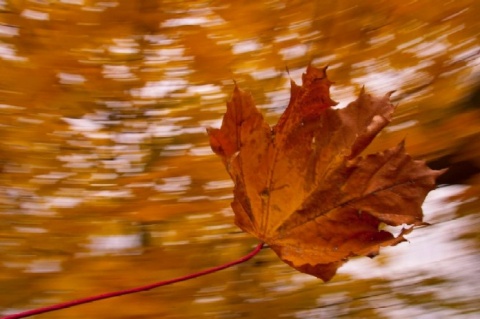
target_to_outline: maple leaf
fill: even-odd
[[[360,255],[372,257],[378,254],[381,246],[394,245],[405,240],[403,236],[417,226],[424,224],[421,206],[428,192],[435,187],[435,180],[442,172],[429,169],[423,161],[414,160],[405,153],[403,142],[393,148],[377,153],[364,156],[359,155],[390,121],[394,108],[389,99],[389,94],[381,98],[372,97],[362,90],[358,98],[343,109],[331,108],[336,104],[329,96],[330,82],[326,75],[326,68],[319,69],[309,65],[302,77],[302,87],[291,82],[291,98],[288,106],[276,125],[271,128],[255,106],[252,96],[235,86],[232,99],[227,104],[227,110],[220,129],[208,128],[211,147],[221,158],[234,182],[234,199],[232,205],[235,216],[235,223],[243,230],[250,233],[269,245],[283,261],[302,272],[316,276],[326,281],[331,279],[339,267],[351,257]],[[396,226],[404,224],[413,225],[403,229],[397,237],[380,228],[381,223]]]

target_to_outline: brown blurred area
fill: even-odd
[[[419,235],[365,265],[361,261],[326,285],[287,269],[269,250],[241,267],[164,289],[49,314],[44,318],[340,318],[398,318],[402,317],[473,318],[479,310],[479,285],[468,281],[478,270],[480,169],[480,3],[472,1],[256,1],[58,0],[54,1],[0,0],[0,315],[182,275],[235,259],[249,251],[255,241],[235,227],[229,206],[232,184],[219,159],[212,154],[204,128],[218,126],[234,82],[251,93],[267,119],[273,124],[288,103],[290,79],[298,83],[307,64],[329,65],[329,78],[335,82],[331,94],[341,107],[355,98],[363,85],[371,94],[382,95],[393,90],[392,100],[398,105],[394,120],[368,151],[373,152],[387,148],[405,139],[408,152],[417,158],[427,160],[432,168],[451,168],[439,181],[442,186],[425,211],[432,226],[418,231]]]

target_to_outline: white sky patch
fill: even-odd
[[[154,35],[144,35],[144,39],[149,42],[153,44],[162,45],[169,45],[173,43],[173,40],[168,38],[164,35],[158,34]]]
[[[204,201],[209,200],[209,197],[207,196],[183,196],[177,201],[180,202],[189,202],[200,201]]]
[[[467,314],[461,315],[453,309],[439,308],[431,309],[423,304],[416,305],[406,302],[402,302],[399,300],[390,300],[390,304],[387,304],[379,307],[375,305],[371,305],[380,312],[379,316],[387,318],[408,318],[431,319],[441,318],[474,319],[476,318],[476,315],[470,316]],[[385,315],[382,316],[381,313]]]
[[[120,4],[116,1],[110,1],[112,2],[106,1],[100,1],[95,4],[95,6],[106,8],[113,8],[118,6]]]
[[[205,84],[207,85],[192,85],[188,87],[187,92],[189,94],[212,94],[221,92],[221,90],[218,86],[209,84]]]
[[[125,39],[112,39],[115,44],[108,47],[108,50],[113,53],[120,54],[135,54],[139,52],[139,44],[135,41],[132,39],[127,38]]]
[[[145,61],[146,59],[146,64],[150,64],[167,63],[173,61],[182,61],[190,59],[184,56],[185,48],[181,47],[176,47],[174,48],[164,48],[156,50],[146,50]],[[157,69],[152,69],[151,73],[152,72],[158,72]],[[143,72],[148,72],[148,69],[143,68]]]
[[[121,253],[127,250],[135,249],[141,247],[142,243],[141,236],[138,232],[137,234],[120,235],[100,236],[90,236],[89,239],[90,242],[85,247],[90,250],[92,255],[99,255]]]
[[[36,201],[31,201],[29,202],[22,202],[20,205],[21,210],[22,208],[22,213],[33,216],[53,216],[57,213],[49,209],[48,205],[44,202]]]
[[[259,106],[259,107],[263,109],[266,108],[272,108],[274,113],[279,113],[284,111],[288,104],[288,103],[290,96],[290,87],[289,89],[290,84],[287,84],[288,88],[271,92],[266,92],[266,96],[268,97],[268,102],[264,104]]]
[[[138,144],[151,137],[149,136],[152,136],[148,133],[120,133],[115,135],[114,140],[116,143],[131,144]]]
[[[188,153],[189,155],[196,156],[205,156],[214,155],[213,151],[212,151],[210,146],[206,146],[204,147],[195,147],[190,149]]]
[[[96,155],[86,154],[71,154],[69,155],[60,155],[56,157],[59,160],[65,162],[85,162],[91,160],[96,160],[98,157]]]
[[[336,109],[340,109],[346,107],[346,106],[357,98],[357,96],[355,93],[355,88],[352,86],[333,86],[330,88],[331,96],[334,101],[338,103],[334,108]]]
[[[354,64],[353,68],[361,68],[364,72],[364,76],[359,76],[351,80],[351,82],[365,87],[367,93],[372,93],[378,95],[382,95],[393,90],[400,90],[402,83],[408,83],[411,85],[421,85],[431,80],[431,75],[424,71],[422,69],[432,64],[432,60],[428,59],[425,59],[416,65],[400,70],[395,70],[391,69],[380,72],[377,71],[375,60],[367,60]]]
[[[305,56],[308,50],[307,45],[301,44],[297,45],[281,49],[280,48],[280,52],[285,60],[288,60],[296,58]]]
[[[381,45],[386,43],[395,39],[395,35],[391,34],[385,34],[387,35],[375,36],[371,37],[368,42],[372,45]]]
[[[229,229],[232,228],[232,224],[223,224],[219,225],[216,225],[204,226],[202,229],[208,232],[210,231],[217,230]]]
[[[105,11],[106,8],[104,7],[99,7],[97,3],[97,6],[83,6],[82,5],[81,10],[85,11],[94,12],[100,12]]]
[[[102,73],[105,78],[118,79],[131,79],[135,77],[131,70],[128,66],[122,65],[103,65],[103,68]]]
[[[190,176],[184,176],[172,177],[164,178],[162,179],[164,183],[165,184],[157,185],[155,186],[155,190],[163,192],[183,192],[189,189],[190,186],[192,181]]]
[[[296,69],[289,69],[289,71],[287,75],[289,79],[293,80],[297,85],[301,85],[302,83],[302,76],[304,72],[305,74],[305,68],[298,68]],[[290,83],[287,84],[289,91],[290,89]]]
[[[182,156],[187,154],[188,149],[192,147],[194,145],[192,144],[174,144],[170,145],[166,145],[161,152],[161,156]]]
[[[234,187],[234,185],[233,181],[229,180],[222,180],[218,181],[212,181],[208,182],[202,186],[206,190],[208,190],[225,189],[225,188],[229,189]]]
[[[336,60],[337,55],[335,54],[331,54],[329,55],[323,56],[313,59],[312,64],[313,65],[321,65],[319,66],[329,65],[329,69],[332,69],[336,67],[337,66],[331,65],[330,64],[331,62]],[[342,66],[340,62],[338,66]]]
[[[51,179],[56,180],[65,178],[70,176],[75,175],[75,173],[61,172],[50,172],[47,174],[36,175],[35,178],[47,179]]]
[[[200,124],[202,127],[207,127],[220,128],[222,124],[222,118],[217,118],[219,119],[216,119],[201,121]]]
[[[170,67],[165,69],[165,73],[164,74],[166,78],[177,78],[184,77],[194,72],[189,68],[187,67]]]
[[[125,46],[119,46],[111,45],[113,46],[109,46],[108,49],[111,53],[120,54],[135,54],[139,52],[139,51],[137,48]]]
[[[17,120],[20,123],[38,124],[40,124],[44,123],[44,120],[32,118],[22,117],[18,117]]]
[[[402,43],[397,46],[397,49],[400,50],[400,51],[410,47],[412,47],[421,42],[422,42],[423,38],[419,37],[412,40],[405,42]]]
[[[113,133],[109,132],[83,132],[83,135],[88,138],[91,139],[112,139],[113,141]]]
[[[253,39],[248,39],[250,40],[241,41],[233,44],[232,51],[234,54],[238,54],[260,50],[262,46],[259,42]]]
[[[84,5],[84,0],[60,0],[61,3],[76,5]]]
[[[410,120],[398,124],[396,125],[387,126],[387,127],[383,129],[387,132],[391,132],[398,131],[411,127],[412,127],[418,124],[418,121],[416,120]]]
[[[24,107],[16,106],[12,105],[4,104],[0,104],[0,109],[6,109],[21,110],[26,108]]]
[[[46,233],[48,232],[47,229],[38,227],[25,227],[18,226],[13,228],[18,232],[23,233]]]
[[[130,101],[103,101],[103,104],[110,108],[128,108],[132,107],[132,102]]]
[[[0,43],[0,57],[6,60],[17,61],[26,61],[27,59],[23,57],[19,57],[14,46],[10,44],[4,43]]]
[[[19,28],[18,28],[14,26],[4,25],[0,25],[0,36],[8,37],[12,37],[20,35],[19,34]]]
[[[97,131],[103,128],[103,125],[88,119],[81,119],[67,118],[63,117],[62,119],[66,122],[71,126],[72,130],[83,132],[90,132]]]
[[[169,94],[175,91],[187,88],[188,83],[186,80],[180,79],[176,79],[172,80],[164,80],[152,82],[147,82],[145,87],[134,89],[130,91],[134,97],[149,98],[164,98]]]
[[[164,148],[164,150],[186,150],[192,147],[194,145],[192,144],[169,144],[171,145],[166,145]]]
[[[300,35],[297,33],[289,33],[287,34],[277,35],[274,40],[274,42],[278,43],[294,39],[296,39],[300,38]]]
[[[39,260],[35,260],[30,263],[25,271],[27,273],[49,273],[60,272],[62,269],[60,260],[46,259],[37,259]]]
[[[171,110],[167,109],[155,109],[153,110],[149,110],[145,111],[144,115],[146,116],[153,117],[158,117],[165,116],[171,113]]]
[[[62,73],[58,73],[57,77],[58,75],[61,84],[72,84],[70,85],[79,84],[83,84],[86,80],[84,76],[77,74],[66,73],[60,72]]]
[[[169,28],[172,27],[185,26],[189,26],[202,25],[208,23],[209,21],[210,20],[205,17],[184,17],[186,18],[169,19],[165,21],[161,24],[161,27]]]
[[[290,280],[294,283],[298,285],[301,284],[309,283],[313,282],[318,283],[318,279],[316,277],[309,275],[308,275],[301,273],[298,273],[291,275]]]
[[[150,154],[151,153],[147,151],[143,151],[137,146],[139,145],[135,145],[135,147],[133,147],[127,152],[129,153],[119,155],[118,158],[121,159],[126,159],[130,161],[142,161],[143,157],[148,154]]]
[[[123,158],[117,158],[115,159],[106,161],[102,161],[103,166],[108,169],[113,169],[118,172],[127,172],[132,169],[132,164],[130,160]]]
[[[213,214],[207,213],[202,213],[204,214],[200,214],[188,215],[186,218],[190,220],[207,219],[212,218],[213,216]]]
[[[167,125],[151,125],[148,130],[148,131],[152,136],[157,137],[169,137],[176,136],[180,135],[184,133],[182,126],[170,124],[165,124]]]
[[[50,18],[48,13],[34,10],[29,9],[25,9],[20,15],[25,18],[35,20],[49,20],[49,18]]]
[[[417,45],[405,51],[406,52],[414,53],[417,56],[421,58],[425,58],[434,55],[442,53],[448,51],[449,47],[448,43],[445,41],[423,41]]]
[[[474,62],[476,66],[477,65],[480,64],[479,62],[480,60],[480,55],[478,55],[478,53],[480,50],[480,45],[473,45],[472,47],[458,53],[455,57],[455,59],[460,61],[463,60],[467,59],[467,58],[475,56],[475,58],[472,58],[470,63],[469,63],[469,66],[474,66],[470,64],[471,63]]]
[[[226,94],[222,92],[218,92],[217,94],[210,94],[202,96],[202,100],[206,102],[206,101],[213,100],[221,100],[223,103],[227,97],[227,95]],[[205,110],[204,108],[203,110]]]
[[[132,195],[130,190],[126,189],[127,190],[106,190],[94,192],[90,192],[89,195],[90,196],[104,198],[109,198],[107,197],[116,198],[127,198],[132,196],[130,195]]]
[[[201,304],[217,302],[225,300],[224,299],[224,297],[220,296],[213,296],[209,297],[203,297],[195,298],[194,303]]]
[[[330,318],[349,317],[351,309],[352,308],[344,306],[349,303],[353,299],[348,294],[348,292],[335,292],[320,296],[316,301],[318,307],[311,309],[307,310],[303,310],[295,312],[296,318],[300,319],[309,318]]]
[[[399,72],[395,70],[389,70],[382,72],[368,72],[368,66],[367,68],[367,73],[363,76],[352,79],[351,82],[363,86],[365,86],[367,93],[384,94],[389,91],[394,90],[399,88],[399,83],[404,83],[408,82],[408,77],[414,77],[414,71],[410,72],[409,71]]]
[[[79,197],[48,197],[47,199],[46,197],[46,202],[50,207],[59,208],[72,208],[78,205],[84,201]]]
[[[269,288],[270,291],[280,293],[292,292],[298,290],[301,286],[293,284],[285,284],[278,282],[273,286]]]
[[[63,165],[63,167],[68,168],[80,168],[78,169],[90,168],[94,167],[96,164],[92,162],[75,162],[71,161]]]
[[[205,128],[200,126],[196,126],[192,127],[188,127],[182,128],[183,133],[188,134],[205,134]]]
[[[252,77],[256,80],[260,80],[272,78],[279,76],[282,73],[273,68],[268,68],[260,70],[255,70],[251,72],[250,73]]]

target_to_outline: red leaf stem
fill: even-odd
[[[236,260],[191,274],[147,285],[124,290],[121,290],[97,295],[48,306],[34,309],[3,317],[0,319],[17,319],[54,311],[92,302],[115,297],[150,290],[159,287],[191,279],[213,273],[233,266],[247,261],[260,252],[264,244],[261,241],[252,252]]]

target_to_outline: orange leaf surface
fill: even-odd
[[[423,161],[415,161],[405,152],[403,143],[379,153],[359,156],[375,137],[390,121],[394,108],[387,95],[381,98],[375,98],[362,91],[356,101],[341,109],[332,109],[336,103],[328,96],[331,83],[327,78],[325,70],[309,66],[302,78],[302,87],[291,82],[291,98],[287,108],[277,124],[271,129],[255,106],[251,95],[235,87],[220,129],[208,128],[211,147],[222,159],[235,185],[232,207],[235,214],[235,222],[242,229],[268,244],[283,261],[302,272],[316,276],[326,281],[330,280],[340,266],[353,256],[376,256],[381,246],[394,245],[406,239],[402,236],[423,223],[421,206],[428,192],[435,187],[435,180],[442,172],[429,169]],[[395,226],[403,224],[413,225],[396,237],[389,232],[379,229],[381,223]]]

